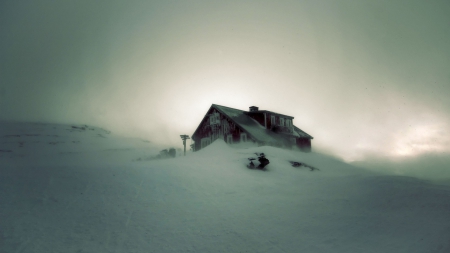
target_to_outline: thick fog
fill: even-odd
[[[363,160],[367,157],[415,157],[426,154],[444,155],[450,153],[450,99],[450,3],[445,1],[221,1],[1,1],[0,6],[0,120],[10,120],[92,124],[123,134],[143,137],[157,143],[181,145],[180,134],[191,135],[212,103],[245,110],[251,105],[295,117],[294,124],[315,137],[312,148],[336,155],[348,161]]]

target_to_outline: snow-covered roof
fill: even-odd
[[[245,111],[224,106],[213,104],[211,107],[216,109],[235,123],[240,127],[246,132],[254,139],[259,142],[272,143],[278,143],[286,141],[286,137],[292,136],[299,137],[308,138],[312,139],[312,137],[303,131],[298,128],[294,126],[295,131],[292,135],[282,134],[276,133],[267,129],[258,123],[257,121],[246,114]]]
[[[213,104],[213,107],[220,111],[226,116],[227,116],[234,122],[238,125],[252,137],[258,141],[263,142],[271,143],[275,143],[279,142],[279,138],[276,133],[266,129],[262,126],[255,120],[244,113],[244,111],[236,109],[218,105]]]
[[[298,134],[298,137],[307,138],[313,139],[313,137],[305,132],[294,125],[294,132],[297,136]]]

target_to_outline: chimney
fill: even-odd
[[[250,112],[254,112],[258,111],[259,108],[255,106],[250,106],[249,109]]]

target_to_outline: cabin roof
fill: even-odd
[[[247,112],[243,112],[247,114],[264,113],[268,113],[277,115],[285,117],[290,119],[294,119],[294,117],[287,115],[271,111],[263,110],[259,110],[257,111]]]
[[[271,131],[266,129],[262,126],[255,120],[244,113],[244,111],[236,109],[218,105],[213,105],[214,107],[228,117],[235,123],[239,126],[252,137],[258,141],[265,142],[279,142],[277,134]]]
[[[313,139],[313,137],[302,130],[294,125],[294,131],[297,135],[298,133],[298,136],[304,138],[308,138]]]
[[[263,126],[259,124],[256,120],[247,115],[247,111],[245,111],[228,107],[215,104],[212,104],[211,108],[208,111],[212,108],[214,108],[230,119],[233,122],[239,126],[252,137],[256,140],[262,142],[271,143],[275,143],[280,142],[280,137],[285,136],[291,136],[305,138],[313,139],[313,137],[308,134],[300,129],[294,125],[294,132],[292,135],[275,133],[267,129]],[[200,124],[195,131],[193,135],[194,136],[198,130],[200,126]]]

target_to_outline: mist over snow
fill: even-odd
[[[418,156],[394,158],[390,157],[382,157],[378,156],[368,157],[363,161],[356,161],[349,163],[351,164],[381,173],[392,175],[397,175],[413,177],[423,179],[431,180],[444,183],[450,183],[450,154],[446,153],[426,153]]]
[[[214,103],[245,110],[251,105],[295,117],[294,124],[314,136],[313,148],[324,150],[348,161],[362,161],[372,153],[390,157],[425,154],[431,152],[450,152],[450,101],[447,97],[450,92],[450,49],[450,4],[446,1],[425,2],[420,0],[376,1],[331,0],[278,2],[272,1],[245,1],[207,2],[198,0],[180,1],[111,0],[106,3],[94,1],[62,1],[35,0],[31,1],[1,1],[0,6],[0,119],[95,125],[119,134],[149,139],[153,142],[171,146],[180,145],[179,134],[193,134],[210,105]]]
[[[160,149],[147,140],[124,138],[95,126],[1,122],[0,127],[0,252],[241,252],[434,252],[445,253],[450,251],[450,222],[448,214],[450,207],[450,185],[407,177],[386,175],[352,166],[338,159],[318,153],[305,153],[266,146],[258,147],[231,147],[219,139],[198,152],[170,159],[153,159]],[[248,158],[263,152],[270,161],[266,171],[247,169]],[[318,169],[313,171],[306,167],[292,167],[290,161],[302,162]]]

